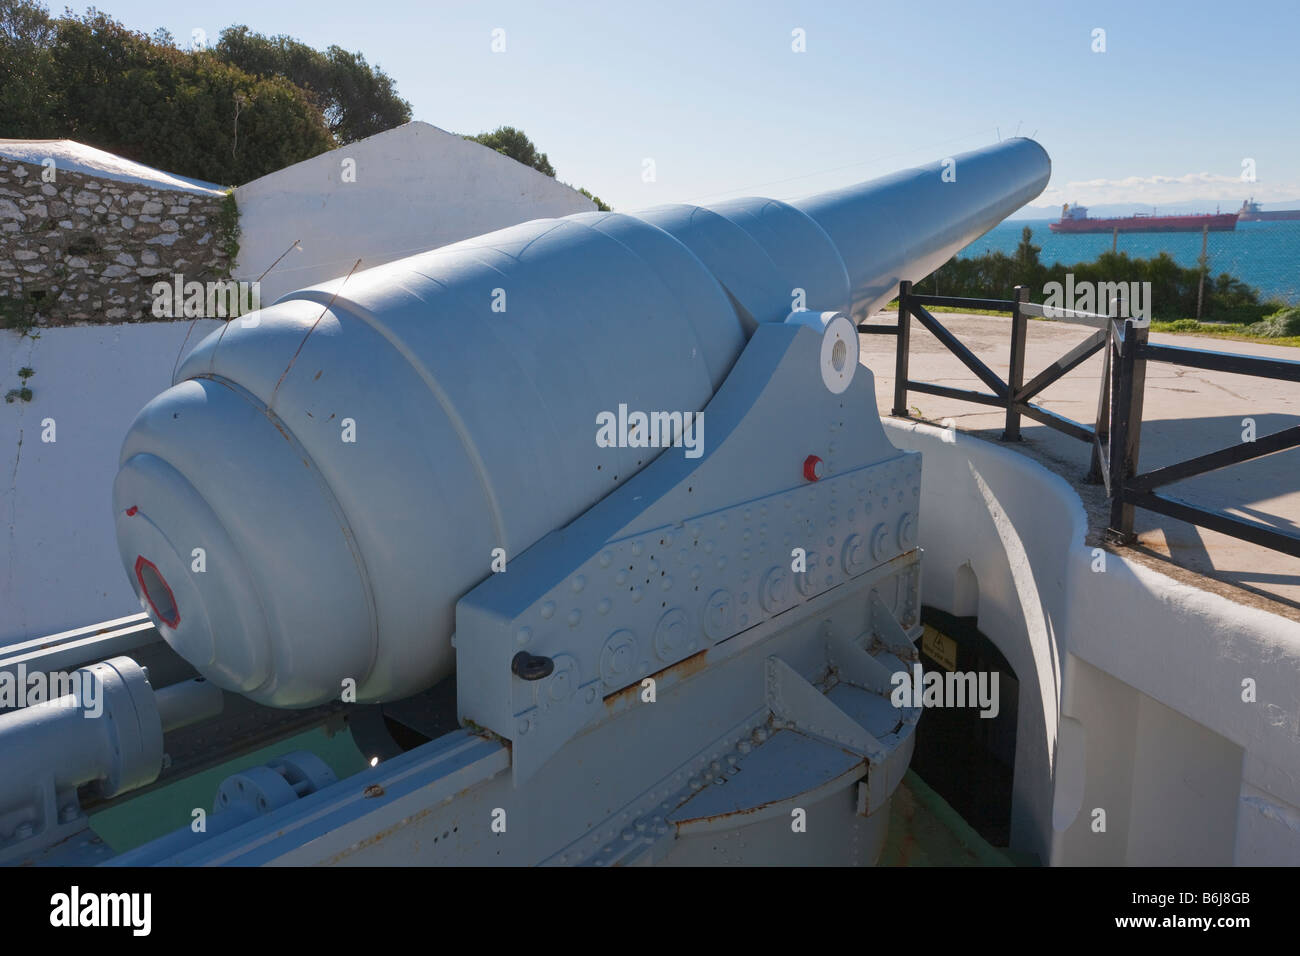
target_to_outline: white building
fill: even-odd
[[[359,258],[363,269],[533,219],[562,216],[594,210],[594,204],[576,190],[486,147],[423,122],[412,122],[272,173],[236,188],[242,234],[235,278],[254,281],[298,240],[299,247],[288,255],[262,280],[261,301],[267,305],[288,292],[348,273]]]

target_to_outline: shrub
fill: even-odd
[[[1247,327],[1246,331],[1250,334],[1262,337],[1273,338],[1300,336],[1300,307],[1294,307],[1279,311]]]

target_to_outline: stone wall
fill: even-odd
[[[153,321],[151,288],[156,281],[172,281],[173,274],[183,274],[185,282],[214,280],[229,276],[228,255],[222,233],[224,197],[57,170],[54,183],[42,180],[47,168],[0,157],[0,328]]]

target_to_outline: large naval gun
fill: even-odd
[[[219,329],[185,357],[168,389],[145,407],[125,437],[113,498],[122,563],[147,615],[4,650],[0,666],[73,678],[67,697],[0,716],[0,862],[146,864],[394,864],[873,863],[882,847],[891,795],[909,763],[919,711],[890,701],[896,674],[910,671],[920,630],[920,456],[893,448],[878,418],[872,372],[859,364],[857,322],[1044,190],[1051,164],[1038,143],[1020,138],[793,204],[760,198],[534,221],[301,290]],[[340,780],[319,757],[299,749],[229,775],[199,806],[174,797],[175,832],[119,853],[95,836],[88,813],[170,785],[315,723],[351,733],[371,765]]]

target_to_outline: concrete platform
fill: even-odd
[[[1146,471],[1240,442],[1250,418],[1258,438],[1300,423],[1300,386],[1291,383],[1149,362],[1147,372],[1140,469]],[[1139,510],[1136,517],[1137,544],[1123,550],[1169,576],[1300,621],[1300,560],[1164,516]],[[1300,529],[1300,448],[1169,485],[1164,491],[1171,496],[1290,531]],[[1069,480],[1080,494],[1090,518],[1090,542],[1100,546],[1109,511],[1103,488],[1082,482],[1089,465],[1089,446],[1029,419],[1022,419],[1023,441],[1013,446]],[[1006,415],[1003,410],[920,393],[908,393],[912,417],[953,426],[956,440],[1000,440]],[[942,313],[935,316],[1003,379],[1008,374],[1010,319],[1003,317]],[[1100,352],[1036,398],[1047,409],[1089,425],[1095,421],[1103,358]],[[910,379],[986,391],[985,386],[920,324],[912,321]],[[1027,334],[1025,380],[1031,378],[1093,332],[1086,326],[1030,320]],[[874,373],[880,414],[891,413],[894,382],[895,340],[892,336],[862,335],[862,360]],[[1152,333],[1151,342],[1300,361],[1300,349],[1193,336]],[[870,320],[881,325],[896,322],[896,312],[881,312]]]

